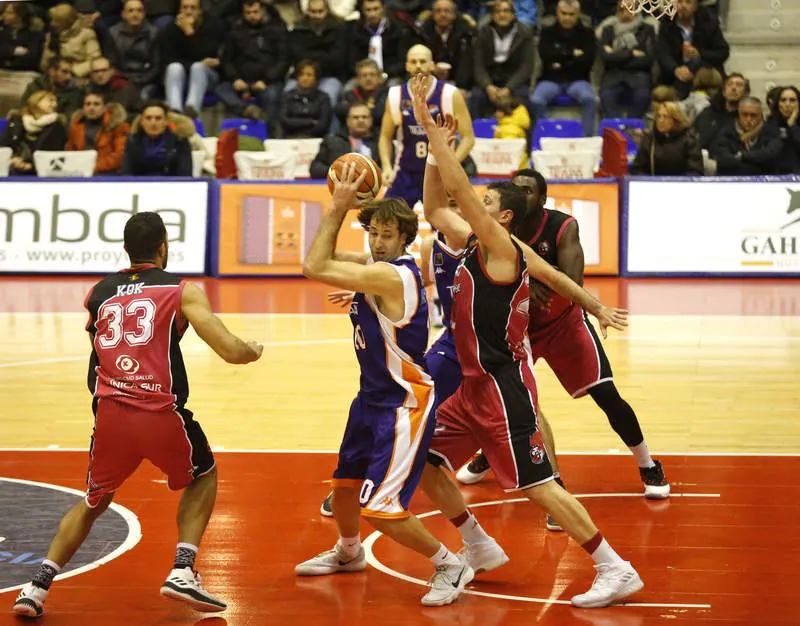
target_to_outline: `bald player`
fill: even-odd
[[[428,137],[413,116],[408,82],[389,88],[379,139],[379,151],[384,182],[390,186],[385,196],[403,198],[411,208],[421,199],[426,160],[428,152]],[[462,94],[455,86],[436,79],[433,74],[434,64],[430,49],[422,45],[414,45],[407,51],[406,70],[409,76],[424,74],[428,91],[428,106],[434,118],[440,113],[453,115],[457,119],[461,140],[456,150],[457,159],[462,162],[467,158],[474,144],[472,121]],[[394,140],[398,144],[393,147]]]

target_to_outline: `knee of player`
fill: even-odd
[[[526,489],[524,493],[527,498],[542,508],[548,510],[553,501],[560,496],[559,491],[561,491],[554,479],[546,482]]]

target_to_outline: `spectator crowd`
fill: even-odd
[[[677,0],[677,15],[658,22],[630,12],[618,0],[299,0],[148,0],[37,1],[0,4],[0,73],[34,72],[17,105],[7,113],[0,146],[12,148],[11,175],[36,174],[32,153],[38,150],[96,150],[96,175],[192,175],[192,149],[203,149],[194,121],[206,107],[220,103],[230,117],[266,120],[271,138],[324,138],[311,175],[323,176],[330,156],[360,146],[370,151],[383,116],[388,88],[406,80],[406,51],[420,42],[432,51],[436,75],[461,89],[473,118],[497,118],[497,138],[529,138],[537,120],[556,117],[561,106],[579,107],[584,135],[594,136],[598,117],[646,119],[630,171],[647,175],[748,175],[800,173],[800,126],[798,122],[798,89],[792,85],[776,87],[762,101],[750,92],[748,78],[725,67],[730,52],[712,0]]]

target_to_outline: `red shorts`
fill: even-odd
[[[459,467],[479,449],[483,450],[500,485],[508,491],[528,488],[552,479],[553,473],[543,442],[535,410],[537,400],[535,380],[528,363],[520,362],[514,365],[506,367],[490,376],[465,378],[457,391],[440,406],[437,412],[435,429],[429,452],[429,462],[435,465],[446,464],[451,471]]]
[[[212,470],[215,462],[205,435],[190,411],[183,409],[161,412],[149,412],[106,399],[96,401],[94,430],[90,445],[90,458],[87,476],[87,506],[96,507],[102,497],[114,493],[137,468],[146,458],[167,475],[169,489],[176,490],[186,487],[195,479]]]
[[[544,359],[553,371],[564,389],[574,398],[583,397],[591,387],[613,379],[611,367],[599,337],[581,308],[576,306],[563,318],[541,330],[529,334],[534,362],[540,358]]]

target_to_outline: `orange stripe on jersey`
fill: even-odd
[[[403,519],[407,518],[411,515],[408,511],[404,511],[395,513],[387,513],[369,510],[370,509],[363,508],[361,511],[361,517],[369,517],[383,519]]]

